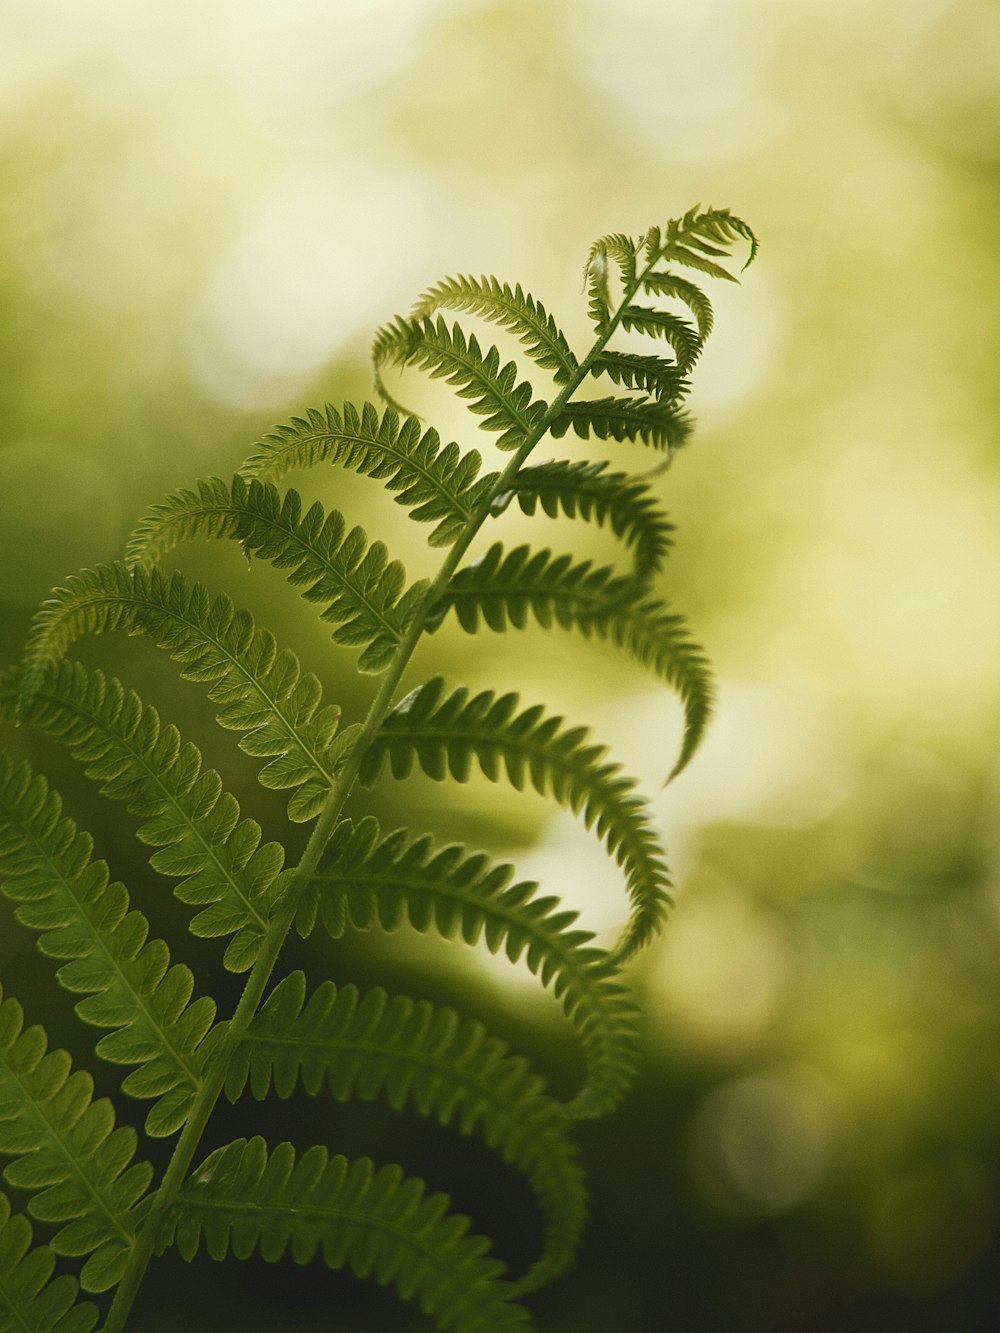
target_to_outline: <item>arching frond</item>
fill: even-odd
[[[714,312],[709,298],[696,284],[668,271],[655,270],[644,274],[641,280],[641,288],[650,295],[674,297],[685,303],[695,317],[699,339],[703,343],[711,333],[714,323]]]
[[[182,678],[213,683],[208,697],[222,706],[216,717],[222,727],[245,733],[238,744],[248,754],[270,759],[258,775],[263,786],[277,790],[294,789],[288,814],[300,822],[312,818],[322,805],[355,732],[351,727],[336,736],[340,708],[322,703],[322,689],[315,675],[302,673],[296,656],[288,650],[280,650],[271,632],[256,627],[251,613],[236,608],[227,596],[212,597],[201,583],[189,584],[180,573],[167,578],[158,571],[116,563],[73,575],[37,615],[26,649],[19,707],[25,710],[47,667],[59,661],[77,637],[120,629],[148,635],[182,665]]]
[[[656,597],[645,596],[632,578],[618,576],[611,567],[594,567],[591,561],[574,563],[570,555],[554,556],[548,549],[534,552],[526,544],[507,553],[497,542],[479,560],[455,573],[438,604],[443,613],[452,608],[466,633],[476,633],[483,622],[500,633],[510,625],[523,629],[531,615],[543,628],[555,624],[612,642],[677,690],[685,705],[686,723],[681,753],[669,777],[681,772],[697,749],[709,717],[714,695],[711,673],[704,652],[688,638],[686,622]],[[428,627],[439,627],[441,613]]]
[[[544,307],[518,284],[512,289],[509,284],[502,284],[494,277],[483,276],[479,279],[469,276],[461,275],[440,281],[420,298],[411,311],[411,318],[421,320],[431,317],[439,310],[468,311],[496,323],[515,334],[532,360],[544,368],[552,370],[554,380],[558,385],[569,382],[578,369],[578,363],[564,335]]]
[[[129,544],[129,560],[142,564],[154,561],[180,541],[225,536],[239,541],[247,555],[264,559],[285,572],[289,583],[300,588],[305,599],[323,604],[322,619],[335,625],[331,638],[337,643],[364,647],[358,665],[362,671],[382,671],[389,662],[427,586],[422,582],[405,591],[406,573],[400,561],[389,561],[386,546],[380,541],[370,544],[361,526],[348,530],[343,515],[333,509],[328,515],[318,501],[303,515],[301,496],[292,489],[282,496],[273,485],[236,476],[230,484],[216,478],[200,482],[197,492],[183,489],[153,508],[138,527]]]
[[[307,1263],[319,1253],[329,1269],[349,1268],[359,1277],[372,1276],[383,1285],[392,1284],[405,1299],[413,1300],[443,1329],[463,1333],[504,1333],[529,1326],[526,1310],[512,1303],[512,1287],[498,1279],[502,1265],[487,1256],[488,1242],[467,1235],[468,1219],[447,1213],[449,1200],[443,1194],[426,1195],[423,1181],[405,1177],[398,1165],[377,1169],[367,1157],[352,1163],[342,1156],[330,1157],[324,1146],[311,1147],[297,1160],[291,1143],[281,1143],[269,1154],[263,1139],[237,1140],[211,1154],[189,1179],[166,1216],[159,1238],[161,1249],[174,1243],[184,1258],[192,1259],[203,1244],[212,1259],[247,1258],[257,1249],[265,1261],[276,1262],[289,1250],[297,1263]]]
[[[434,677],[394,704],[415,652],[453,611],[466,632],[557,625],[618,646],[681,694],[687,724],[675,774],[695,750],[712,702],[708,666],[683,624],[651,590],[674,531],[647,484],[667,463],[638,478],[591,460],[526,464],[544,435],[641,442],[671,454],[688,437],[687,376],[712,328],[712,306],[689,273],[725,278],[736,243],[757,247],[751,228],[725,210],[696,208],[638,237],[612,232],[593,243],[584,271],[595,335],[579,359],[547,310],[521,287],[464,275],[444,279],[375,336],[375,383],[391,406],[312,410],[265,435],[233,481],[209,479],[156,505],[134,532],[125,561],[76,574],[45,603],[32,626],[21,671],[0,671],[0,722],[29,723],[65,746],[103,793],[133,814],[154,871],[172,878],[196,936],[225,939],[225,967],[249,973],[230,1020],[217,1023],[215,1004],[172,957],[44,780],[25,763],[0,757],[0,892],[11,900],[16,925],[32,930],[80,1018],[99,1029],[96,1053],[123,1068],[123,1091],[148,1101],[150,1134],[180,1133],[160,1178],[136,1157],[136,1140],[82,1072],[0,991],[0,1151],[7,1183],[31,1196],[26,1211],[47,1225],[42,1246],[0,1193],[0,1333],[95,1333],[127,1333],[151,1254],[175,1243],[181,1254],[323,1261],[394,1286],[450,1333],[514,1333],[530,1321],[515,1299],[561,1271],[579,1238],[586,1197],[569,1130],[573,1121],[610,1111],[633,1079],[638,1057],[637,1013],[621,980],[621,963],[656,933],[671,901],[668,870],[643,798],[590,732],[507,694],[451,690]],[[389,1103],[483,1138],[527,1178],[547,1227],[541,1257],[513,1284],[447,1203],[400,1169],[240,1137],[193,1169],[223,1090],[235,1101],[248,1089],[258,1098],[306,1093]],[[409,927],[521,961],[561,1006],[582,1048],[580,1089],[563,1104],[505,1043],[447,1007],[326,981],[311,991],[301,971],[272,982],[291,925],[308,937],[320,921],[328,933]],[[613,950],[599,948],[574,911],[482,853],[343,815],[354,787],[418,768],[436,781],[468,782],[473,772],[552,798],[598,836],[625,879],[629,922]],[[178,731],[120,682],[64,659],[77,637],[111,631],[146,635],[178,664],[181,677],[205,682],[221,723],[260,764],[263,786],[288,792],[291,819],[316,822],[293,869]],[[180,541],[223,537],[271,564],[318,610],[336,643],[357,648],[359,670],[380,674],[363,722],[339,730],[340,709],[323,701],[319,680],[230,600],[155,567]],[[378,480],[444,551],[433,579],[412,584],[381,541],[275,483],[292,470],[328,462]],[[516,501],[525,514],[577,517],[605,526],[635,559],[632,574],[543,550],[491,546],[478,562],[463,565],[484,527]],[[508,458],[502,472],[481,475],[482,460],[396,409],[381,383],[385,367],[421,369],[451,385]],[[445,317],[448,311],[490,322],[520,341],[513,361]],[[71,1276],[54,1276],[57,1255],[80,1260],[83,1290],[117,1290],[100,1316]],[[556,387],[541,400],[519,372],[527,356]]]
[[[380,331],[373,346],[373,358],[380,391],[385,393],[379,375],[384,365],[415,366],[427,370],[433,378],[442,378],[454,386],[458,397],[466,400],[471,411],[485,418],[480,424],[482,429],[500,433],[496,445],[503,451],[516,451],[537,428],[548,408],[544,402],[534,400],[531,385],[526,381],[518,381],[518,368],[512,360],[501,367],[499,351],[493,346],[483,353],[474,334],[465,335],[459,325],[448,326],[442,316],[435,321],[400,318]]]
[[[387,761],[395,778],[407,777],[416,762],[431,779],[467,781],[474,762],[491,782],[505,776],[518,791],[528,783],[542,795],[549,794],[592,826],[625,872],[632,909],[631,921],[615,953],[619,959],[629,956],[655,933],[667,910],[670,882],[658,843],[647,821],[645,803],[633,793],[634,783],[614,764],[605,762],[605,747],[588,743],[586,727],[564,729],[561,717],[546,717],[540,705],[517,714],[518,696],[512,692],[499,697],[489,690],[471,697],[463,686],[444,699],[445,682],[438,676],[412,692],[389,713],[362,760],[359,775],[365,785],[376,782]]]
[[[570,402],[563,407],[549,429],[553,437],[560,438],[571,428],[582,438],[609,439],[638,441],[657,449],[672,452],[681,446],[690,435],[693,424],[687,413],[666,402],[641,396],[633,398],[609,398]]]
[[[0,1333],[91,1333],[98,1319],[98,1308],[91,1302],[76,1303],[79,1290],[76,1280],[66,1274],[52,1278],[55,1262],[54,1251],[47,1245],[32,1247],[32,1228],[25,1217],[12,1213],[8,1199],[0,1192]]]
[[[626,331],[635,330],[650,337],[666,339],[674,350],[678,369],[682,373],[691,369],[702,348],[702,342],[693,326],[681,317],[670,312],[651,307],[631,304],[625,307],[621,317],[621,327]]]
[[[473,945],[481,939],[492,954],[502,950],[513,964],[522,959],[559,1000],[585,1051],[586,1071],[582,1088],[563,1109],[572,1118],[589,1118],[610,1112],[631,1083],[637,1058],[636,1011],[604,950],[594,947],[592,933],[576,928],[577,912],[565,910],[557,897],[539,897],[536,882],[514,882],[514,868],[456,844],[440,847],[428,835],[413,837],[402,828],[383,837],[376,819],[368,816],[357,823],[341,821],[325,849],[297,917],[300,934],[309,935],[319,914],[332,937],[339,938],[349,926],[364,930],[377,926],[391,932],[407,922],[420,933],[429,931]]]
[[[115,1128],[115,1114],[108,1100],[92,1101],[93,1079],[83,1071],[72,1072],[71,1058],[64,1050],[47,1052],[47,1037],[40,1026],[25,1028],[22,1006],[0,993],[0,1154],[14,1157],[3,1173],[9,1185],[33,1193],[29,1208],[36,1220],[61,1225],[50,1243],[57,1254],[89,1257],[80,1274],[83,1288],[94,1293],[106,1290],[118,1281],[134,1244],[137,1221],[136,1205],[149,1186],[153,1170],[148,1163],[134,1162],[137,1135],[130,1127]]]
[[[239,472],[244,478],[276,482],[295,468],[310,468],[326,461],[381,480],[399,504],[409,507],[413,520],[437,524],[428,538],[431,546],[446,546],[453,542],[471,518],[479,502],[495,481],[496,473],[480,477],[481,457],[475,449],[463,454],[454,442],[442,447],[438,432],[431,427],[424,432],[418,419],[409,415],[401,422],[397,410],[388,406],[381,414],[368,402],[359,411],[348,402],[341,413],[329,405],[278,427],[260,441]]]
[[[593,242],[584,266],[584,282],[588,298],[588,312],[598,332],[603,334],[608,328],[613,304],[610,290],[607,247],[603,238]]]
[[[531,516],[539,505],[548,516],[556,517],[560,511],[572,519],[577,516],[608,527],[634,551],[636,579],[649,580],[661,567],[666,554],[673,543],[674,526],[660,509],[647,482],[623,473],[607,473],[608,463],[603,460],[595,462],[558,460],[522,469],[514,483],[514,493],[522,510]]]
[[[674,402],[686,396],[690,389],[690,384],[683,376],[674,362],[661,357],[634,354],[606,348],[594,360],[590,371],[594,377],[605,374],[615,383],[626,387],[640,389],[659,401]]]
[[[226,1094],[235,1102],[248,1082],[256,1099],[263,1100],[271,1089],[287,1099],[300,1083],[313,1096],[325,1089],[337,1100],[384,1098],[396,1111],[407,1105],[445,1125],[455,1123],[464,1134],[479,1133],[528,1178],[548,1222],[545,1252],[517,1286],[519,1292],[536,1288],[566,1268],[578,1240],[586,1208],[586,1194],[574,1147],[565,1135],[566,1119],[524,1059],[511,1056],[505,1044],[454,1011],[375,989],[362,996],[356,987],[324,982],[307,999],[305,974],[295,971],[277,986],[259,1012],[235,1054],[227,1077]]]
[[[661,260],[674,261],[715,278],[736,281],[729,271],[715,260],[727,256],[734,242],[741,240],[749,242],[750,250],[744,269],[752,263],[757,253],[758,241],[751,228],[728,210],[710,208],[704,211],[697,205],[681,218],[669,221],[662,232],[657,228],[651,229],[647,236],[646,252],[651,266]]]
[[[149,862],[157,872],[180,879],[174,893],[182,902],[200,907],[189,927],[197,937],[232,937],[224,957],[226,968],[239,973],[253,965],[272,914],[283,892],[283,849],[278,842],[261,843],[261,828],[253,819],[241,819],[238,801],[224,789],[218,772],[202,768],[201,754],[193,744],[183,742],[175,726],[162,726],[155,709],[144,705],[136,693],[98,671],[88,674],[80,664],[65,662],[41,680],[23,717],[66,745],[108,797],[124,801],[129,810],[144,820],[137,837],[158,849]]]
[[[614,303],[609,280],[610,275],[609,260],[617,265],[619,281],[627,289],[634,285],[636,278],[636,262],[641,243],[621,233],[616,233],[602,236],[592,244],[584,268],[584,279],[589,297],[588,310],[599,333],[605,332],[609,325]]]
[[[158,1098],[146,1121],[147,1132],[157,1136],[172,1133],[182,1124],[203,1081],[204,1041],[214,1021],[216,1005],[208,996],[192,1001],[194,979],[189,967],[170,964],[169,948],[162,939],[148,940],[149,924],[143,913],[129,907],[129,895],[121,883],[110,883],[106,863],[91,860],[92,840],[63,815],[61,799],[24,763],[16,765],[0,753],[0,889],[19,906],[14,915],[24,926],[41,932],[38,948],[47,956],[66,961],[58,970],[59,981],[68,991],[88,996],[74,1006],[81,1019],[98,1027],[115,1029],[97,1043],[97,1054],[114,1063],[139,1066],[124,1079],[123,1090],[139,1098]]]

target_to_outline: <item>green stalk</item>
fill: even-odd
[[[213,1059],[140,1230],[103,1327],[103,1333],[125,1333],[125,1325],[151,1259],[162,1222],[183,1183],[207,1125],[225,1085],[230,1060],[256,1014],[280,952],[293,923],[301,899],[354,784],[363,757],[390,710],[395,691],[417,645],[429,615],[488,516],[496,498],[511,489],[519,470],[573,395],[585,381],[595,361],[618,326],[624,310],[657,260],[653,259],[626,291],[615,312],[569,383],[564,387],[532,434],[514,454],[446,556],[382,678],[348,762],[336,778],[283,899],[265,933],[261,950],[248,976],[243,993]]]

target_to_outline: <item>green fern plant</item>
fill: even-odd
[[[224,967],[247,977],[238,1005],[227,1017],[158,938],[40,774],[0,755],[0,867],[5,891],[85,1023],[103,1030],[95,1054],[125,1070],[118,1107],[94,1095],[94,1081],[0,990],[0,1146],[12,1199],[0,1194],[0,1330],[123,1333],[151,1259],[170,1245],[184,1255],[312,1259],[393,1285],[444,1329],[488,1333],[529,1326],[521,1298],[567,1265],[583,1224],[586,1191],[571,1134],[575,1120],[609,1113],[627,1088],[636,1064],[636,1017],[620,966],[660,929],[669,901],[668,867],[636,786],[585,730],[511,694],[451,688],[435,677],[398,699],[398,686],[419,640],[453,620],[468,634],[524,627],[528,619],[610,641],[680,693],[687,722],[673,777],[694,754],[710,710],[713,688],[704,656],[653,588],[673,535],[648,481],[590,460],[528,461],[545,437],[638,441],[670,456],[691,430],[681,405],[713,316],[707,296],[678,269],[729,279],[721,260],[752,231],[726,210],[694,211],[641,237],[605,236],[591,248],[584,273],[595,339],[581,358],[535,298],[490,278],[442,281],[374,340],[375,374],[388,406],[314,410],[267,435],[231,482],[212,478],[157,505],[138,527],[122,561],[71,576],[37,614],[21,667],[0,674],[0,720],[32,725],[64,745],[104,794],[134,813],[154,871],[174,879],[194,936],[225,941]],[[396,1167],[241,1138],[199,1160],[204,1132],[221,1096],[288,1097],[298,1088],[315,1097],[381,1099],[482,1138],[527,1177],[547,1222],[544,1251],[526,1273],[510,1280],[445,1199]],[[402,924],[521,959],[561,1002],[586,1055],[583,1085],[561,1103],[526,1061],[458,1012],[376,989],[367,994],[277,966],[288,932],[391,930]],[[615,947],[600,949],[571,909],[484,854],[345,813],[352,791],[417,769],[442,782],[464,783],[472,772],[549,796],[592,828],[623,873],[632,911]],[[221,727],[236,732],[264,787],[288,793],[289,819],[313,824],[303,856],[289,866],[281,840],[266,841],[192,744],[125,685],[64,656],[76,638],[116,629],[147,636],[208,691]],[[366,716],[347,725],[294,655],[227,597],[156,565],[180,541],[225,537],[281,570],[376,681]],[[278,485],[290,470],[329,464],[380,480],[444,554],[435,578],[412,583],[382,542]],[[478,562],[464,560],[473,539],[513,502],[527,514],[561,514],[604,526],[627,553],[624,571],[540,549],[492,545]],[[386,368],[414,366],[450,383],[510,459],[496,472],[392,402],[381,381]],[[443,313],[475,316],[510,333],[554,387],[543,400],[516,366]],[[129,1098],[148,1102],[143,1134],[176,1142],[160,1175],[143,1158]],[[619,329],[647,335],[655,349],[641,354],[614,345]],[[12,1201],[27,1198],[26,1212],[48,1228],[48,1244],[33,1245],[31,1225]],[[584,393],[592,379],[630,392]]]

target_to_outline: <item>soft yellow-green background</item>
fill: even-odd
[[[717,330],[696,373],[692,403],[701,430],[661,483],[680,535],[662,589],[688,615],[719,669],[719,713],[702,755],[674,787],[658,787],[679,730],[675,704],[613,655],[549,636],[444,640],[426,660],[456,681],[518,689],[593,724],[648,787],[678,876],[678,906],[666,937],[633,971],[651,1012],[647,1080],[627,1119],[590,1141],[608,1167],[593,1213],[606,1246],[541,1304],[548,1329],[693,1330],[988,1327],[1000,1156],[1000,931],[998,717],[1000,78],[1000,6],[990,0],[537,0],[531,3],[448,0],[8,0],[0,6],[0,627],[6,660],[18,655],[32,606],[69,570],[115,556],[139,512],[165,490],[232,469],[270,424],[313,404],[371,395],[365,352],[371,331],[444,272],[489,272],[524,283],[586,345],[580,262],[596,234],[642,230],[699,202],[731,207],[759,232],[762,254],[741,285],[716,292]],[[574,821],[481,784],[441,814],[441,791],[425,783],[404,800],[442,832],[523,851],[518,865],[578,906],[593,929],[611,929],[624,908],[615,876]],[[304,485],[386,535],[413,572],[431,568],[421,534],[370,482],[308,479]],[[184,567],[244,587],[238,559],[216,550],[183,554]],[[409,391],[447,435],[472,429],[442,392]],[[489,968],[497,1004],[532,1007],[535,992]],[[323,652],[321,635],[293,605],[286,631],[305,654]],[[357,707],[364,697],[341,653],[329,686]],[[537,542],[571,539],[605,551],[590,535],[545,526]],[[277,617],[288,600],[264,579]]]

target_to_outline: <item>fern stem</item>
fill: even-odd
[[[230,1061],[256,1013],[305,891],[358,775],[362,759],[388,714],[397,688],[434,607],[489,514],[495,499],[510,490],[523,464],[585,380],[621,321],[623,313],[658,258],[657,254],[640,276],[626,286],[622,299],[590,351],[478,505],[458,539],[449,550],[383,676],[348,762],[336,777],[282,901],[267,928],[259,954],[251,970],[239,1002],[212,1060],[140,1231],[101,1333],[125,1333],[125,1326],[154,1250],[163,1219],[184,1181],[209,1120],[224,1087]]]

